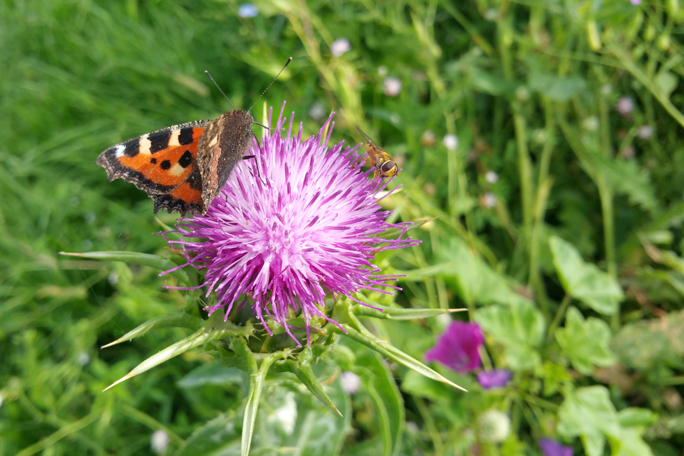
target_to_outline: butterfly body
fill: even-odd
[[[154,212],[164,209],[171,212],[204,214],[211,203],[225,184],[237,162],[244,158],[252,142],[253,133],[251,127],[254,120],[249,112],[235,110],[224,114],[213,120],[203,120],[177,125],[143,135],[113,146],[101,153],[96,162],[106,170],[109,180],[121,178],[147,193],[154,200]]]
[[[375,176],[381,176],[385,178],[393,176],[399,171],[398,167],[391,155],[379,146],[366,134],[357,126],[356,128],[365,140],[365,145],[368,158],[375,170]]]

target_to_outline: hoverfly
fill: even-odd
[[[373,167],[375,168],[374,178],[379,175],[383,178],[394,176],[400,170],[392,157],[392,156],[380,147],[367,135],[357,126],[356,128],[366,141],[365,143],[368,159]]]

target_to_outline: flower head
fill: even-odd
[[[259,12],[257,6],[251,3],[245,3],[240,5],[238,9],[238,15],[243,18],[252,18],[257,16]]]
[[[170,438],[166,431],[162,430],[157,430],[152,434],[151,439],[151,447],[156,453],[160,454],[165,452],[170,441]]]
[[[481,441],[489,443],[499,443],[505,440],[510,433],[511,427],[511,421],[507,414],[497,410],[492,409],[485,412],[478,418],[479,436]]]
[[[627,116],[632,113],[634,108],[634,104],[633,100],[629,97],[623,95],[618,101],[616,105],[616,109],[621,116]]]
[[[341,57],[345,53],[351,50],[351,45],[348,39],[344,38],[338,38],[332,43],[330,48],[331,52],[334,57]]]
[[[511,380],[512,376],[512,372],[508,370],[502,369],[497,369],[489,371],[483,371],[477,374],[477,379],[481,386],[486,390],[503,387]]]
[[[545,456],[573,456],[573,451],[572,447],[562,445],[558,442],[552,439],[546,438],[541,438],[538,443],[544,455]]]
[[[434,146],[436,142],[436,138],[434,133],[430,130],[426,130],[421,137],[421,141],[420,139],[421,144],[425,146],[430,147]]]
[[[492,193],[490,192],[486,192],[482,197],[482,203],[484,207],[490,209],[496,207],[497,200],[496,196]]]
[[[452,134],[448,134],[443,137],[443,142],[446,148],[451,151],[455,150],[458,146],[458,137]]]
[[[653,133],[653,128],[649,125],[641,125],[637,130],[637,136],[642,139],[649,139],[652,137]]]
[[[425,362],[436,361],[455,371],[462,373],[466,373],[475,370],[480,364],[480,357],[478,349],[484,343],[484,338],[481,329],[477,323],[467,323],[459,321],[454,321],[438,339],[436,345],[425,354]]]
[[[497,173],[493,171],[487,171],[485,175],[485,180],[491,184],[495,184],[499,179],[499,177]]]
[[[387,240],[375,236],[391,228],[406,229],[406,224],[390,225],[384,221],[391,212],[380,211],[377,194],[385,188],[387,181],[368,179],[372,170],[363,172],[364,156],[340,142],[329,150],[327,145],[334,124],[331,116],[317,135],[302,141],[301,125],[298,134],[292,134],[292,120],[284,137],[280,131],[286,123],[281,114],[271,136],[265,137],[259,149],[255,141],[248,154],[256,156],[256,164],[244,161],[237,165],[221,192],[204,215],[178,221],[176,231],[182,240],[169,242],[182,248],[189,265],[205,271],[203,286],[207,297],[215,291],[217,300],[206,308],[210,314],[219,309],[225,309],[225,320],[236,305],[241,308],[251,296],[253,313],[270,334],[265,318],[269,317],[281,324],[293,338],[286,321],[297,314],[305,319],[308,338],[310,319],[315,316],[331,321],[323,311],[327,294],[335,299],[345,296],[357,302],[351,295],[363,289],[391,294],[377,287],[393,287],[384,282],[396,280],[396,276],[379,275],[380,269],[370,262],[378,251],[418,244],[413,240]],[[322,134],[328,125],[331,129],[327,137]]]
[[[402,87],[402,83],[399,79],[392,77],[386,77],[383,83],[384,87],[384,93],[388,96],[392,97],[396,97],[400,92]]]
[[[361,378],[353,372],[349,371],[346,371],[341,374],[340,380],[342,387],[345,392],[349,394],[353,394],[357,392],[361,385]]]

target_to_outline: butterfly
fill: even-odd
[[[172,126],[111,146],[99,155],[95,163],[104,168],[110,181],[120,178],[145,191],[154,203],[154,213],[165,208],[169,213],[176,212],[182,214],[205,214],[210,204],[220,192],[238,161],[256,157],[247,154],[254,135],[251,128],[252,124],[269,128],[254,121],[249,109],[245,111],[236,109],[226,113],[213,120],[201,120]],[[291,61],[291,56],[281,71],[262,94],[269,88]]]
[[[366,141],[365,144],[368,158],[375,170],[374,177],[379,175],[383,178],[394,176],[399,170],[397,165],[391,155],[385,151],[380,147],[366,134],[357,126],[356,128]]]

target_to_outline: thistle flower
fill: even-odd
[[[361,378],[353,372],[349,371],[344,371],[341,375],[340,379],[341,385],[344,391],[349,394],[353,394],[357,392],[361,385]]]
[[[344,38],[338,38],[330,45],[331,52],[334,57],[341,57],[345,53],[351,50],[351,45],[348,39]]]
[[[490,192],[486,192],[482,197],[482,205],[486,208],[490,209],[496,207],[497,200],[496,196],[492,193]]]
[[[287,333],[296,340],[285,321],[298,314],[306,321],[307,341],[310,334],[309,320],[316,315],[335,324],[323,311],[325,298],[329,293],[335,300],[345,296],[358,303],[352,294],[365,289],[391,294],[377,287],[399,288],[385,284],[398,276],[379,275],[380,269],[370,262],[378,251],[416,245],[419,241],[410,240],[391,240],[375,237],[391,228],[407,229],[405,224],[392,225],[384,221],[391,212],[380,211],[378,193],[384,189],[388,181],[368,179],[372,170],[362,172],[365,157],[356,151],[358,146],[343,149],[343,142],[327,149],[333,124],[331,116],[316,136],[302,140],[301,124],[298,134],[292,135],[292,118],[285,136],[280,133],[286,122],[282,110],[276,126],[260,148],[254,143],[248,154],[256,156],[256,164],[245,162],[238,164],[218,197],[213,201],[205,215],[178,220],[176,233],[181,234],[181,240],[168,242],[180,247],[186,256],[187,263],[178,267],[191,266],[205,271],[203,286],[207,296],[216,291],[216,301],[205,309],[211,313],[224,308],[226,320],[235,306],[242,308],[251,296],[253,313],[270,335],[271,330],[264,319],[268,317],[284,326]],[[325,138],[323,132],[328,126],[330,130]]]
[[[425,362],[436,361],[455,371],[457,371],[463,374],[475,370],[480,364],[479,346],[483,345],[484,339],[481,329],[477,323],[467,323],[459,321],[454,321],[438,339],[436,345],[425,354]]]
[[[443,142],[447,149],[451,151],[455,150],[458,146],[458,137],[452,134],[448,134],[444,136]]]
[[[637,130],[637,136],[642,139],[646,140],[651,138],[653,134],[653,128],[649,125],[641,125]]]
[[[162,430],[157,430],[152,434],[151,439],[151,446],[154,452],[158,454],[162,454],[165,453],[167,448],[170,441],[170,438],[166,431]]]
[[[497,369],[489,371],[483,371],[477,374],[477,379],[480,384],[483,388],[487,390],[491,389],[504,387],[511,380],[512,376],[512,372],[508,370],[504,369]]]
[[[497,173],[493,171],[487,171],[485,175],[485,180],[489,183],[494,184],[499,181],[499,177]]]
[[[511,427],[511,422],[509,416],[500,411],[492,409],[485,412],[478,418],[478,424],[479,430],[478,434],[481,441],[489,443],[499,443],[505,440],[510,433]]]
[[[384,93],[388,96],[392,97],[396,97],[400,92],[402,87],[402,83],[399,79],[392,77],[386,77],[383,83],[384,89]]]
[[[539,440],[539,446],[545,456],[573,456],[573,451],[572,447],[562,445],[558,442],[552,439],[547,438],[543,438]]]
[[[633,100],[629,97],[623,95],[618,101],[616,105],[616,109],[619,114],[624,117],[629,116],[632,112],[634,108],[634,104]]]

